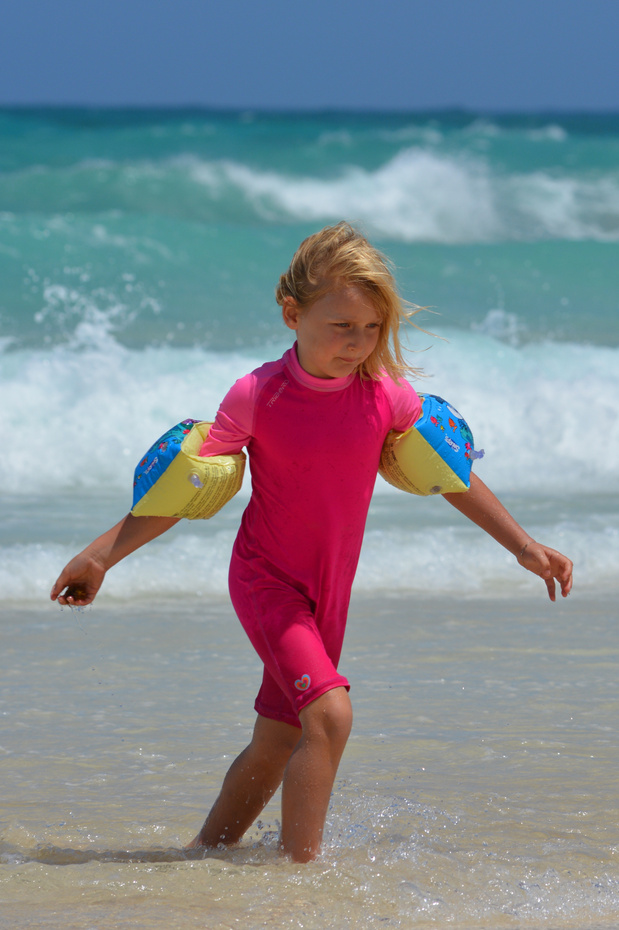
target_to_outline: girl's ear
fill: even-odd
[[[298,328],[298,324],[301,311],[297,303],[292,296],[286,296],[282,304],[282,314],[284,322],[290,329],[295,330]]]

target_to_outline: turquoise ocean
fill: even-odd
[[[619,535],[619,114],[281,113],[162,110],[0,109],[0,535],[0,753],[3,769],[0,821],[0,926],[259,927],[608,927],[619,925],[618,659]],[[543,586],[441,500],[408,497],[378,480],[357,578],[342,668],[352,681],[356,726],[339,774],[323,859],[302,869],[277,858],[277,804],[238,850],[185,860],[178,849],[196,832],[229,762],[251,732],[259,668],[226,599],[227,562],[248,487],[214,521],[183,524],[112,571],[95,606],[82,613],[61,610],[46,599],[52,582],[70,556],[130,509],[133,466],[158,435],[184,417],[211,419],[230,383],[291,344],[274,299],[274,286],[303,237],[342,218],[359,225],[392,260],[403,297],[425,309],[405,335],[412,359],[427,374],[415,386],[445,397],[464,414],[485,457],[475,468],[529,532],[575,559],[575,589],[568,601],[550,606]]]

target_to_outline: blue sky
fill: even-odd
[[[217,0],[3,0],[0,40],[0,104],[163,105],[199,105],[225,107],[411,109],[456,106],[482,110],[619,109],[619,0]]]

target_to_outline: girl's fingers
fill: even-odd
[[[573,581],[573,564],[569,559],[557,551],[544,546],[538,543],[534,542],[529,544],[519,560],[524,567],[541,577],[545,582],[550,600],[554,602],[556,598],[556,581],[560,585],[562,597],[567,597],[571,590]]]

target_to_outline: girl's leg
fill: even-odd
[[[282,822],[281,849],[295,861],[304,862],[315,858],[319,853],[330,796],[340,760],[352,727],[352,708],[346,687],[339,687],[322,695],[302,710],[298,716],[302,725],[302,735],[290,757],[284,776],[282,791]]]
[[[232,764],[226,776],[220,793],[199,833],[185,848],[214,847],[220,844],[231,845],[238,842],[260,813],[280,784],[289,759],[301,736],[299,728],[258,715],[251,742]]]

